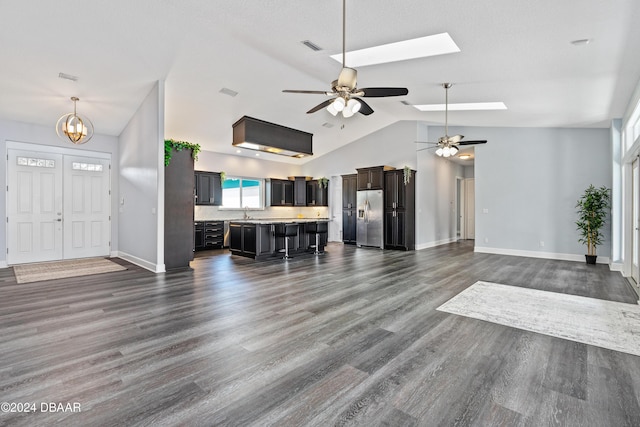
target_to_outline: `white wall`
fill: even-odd
[[[524,255],[562,259],[583,260],[587,249],[578,242],[578,233],[576,229],[576,202],[589,185],[612,187],[612,163],[608,129],[495,128],[459,128],[454,132],[489,140],[487,144],[476,146],[475,171],[476,205],[476,251]],[[599,261],[607,262],[611,252],[610,228],[608,224],[604,229],[605,239],[603,245],[598,248]]]
[[[35,144],[33,148],[37,150],[37,144],[81,151],[91,150],[99,152],[110,153],[112,157],[111,186],[112,194],[118,194],[118,142],[116,137],[95,134],[91,140],[84,145],[76,146],[70,143],[65,143],[58,138],[55,129],[55,121],[48,126],[4,120],[0,120],[0,140],[3,144],[3,152],[6,154],[6,142],[11,141]],[[112,251],[116,251],[118,247],[118,227],[117,208],[114,197],[112,199],[112,219],[111,223],[112,235]],[[0,266],[6,266],[6,227],[2,226],[0,230]],[[3,155],[0,160],[0,188],[6,188],[6,178],[7,164],[6,155]],[[0,197],[0,211],[4,217],[4,221],[6,225],[6,197]],[[60,116],[66,112],[61,111]]]
[[[119,208],[119,256],[132,262],[156,272],[164,271],[164,108],[164,81],[158,81],[129,122],[119,137],[120,153],[120,174],[118,204]]]
[[[313,159],[302,166],[302,174],[315,177],[330,176],[356,173],[356,168],[385,165],[400,168],[407,166],[415,169],[417,165],[415,149],[416,133],[416,121],[399,121],[318,158]]]

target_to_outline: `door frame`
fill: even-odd
[[[5,146],[5,162],[7,162],[8,154],[8,150],[12,149],[17,150],[23,150],[53,154],[100,158],[107,160],[112,164],[112,153],[88,150],[84,149],[59,147],[55,146],[33,143],[20,142],[7,140]],[[109,255],[114,257],[114,251],[113,244],[115,217],[113,211],[113,175],[112,168],[109,172],[109,184],[111,196],[109,210],[111,218],[110,237],[112,244]],[[5,219],[5,233],[4,237],[5,243],[5,248],[9,250],[8,225]],[[5,193],[4,197],[5,205],[5,217],[8,218],[8,195],[5,186]],[[9,175],[8,164],[5,163],[5,183],[9,182]],[[0,264],[0,268],[4,268],[8,267],[5,250],[5,260]]]
[[[465,203],[466,197],[465,178],[461,176],[456,176],[455,193],[456,214],[455,223],[455,236],[456,240],[464,240],[466,237],[465,231],[466,215]]]

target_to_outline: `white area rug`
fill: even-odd
[[[479,281],[436,309],[437,310],[482,320],[609,349],[640,356],[640,306],[636,305],[511,286]]]
[[[80,259],[17,265],[13,267],[16,280],[18,284],[57,279],[82,276],[110,272],[126,270],[126,267],[104,258],[84,258]]]

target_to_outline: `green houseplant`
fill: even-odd
[[[578,201],[576,206],[578,215],[578,220],[576,221],[577,229],[580,233],[579,242],[587,245],[586,263],[590,264],[595,264],[596,260],[596,247],[601,244],[604,236],[601,230],[605,223],[610,205],[610,190],[604,186],[597,188],[590,184]]]
[[[198,154],[201,148],[199,144],[193,144],[188,142],[182,141],[176,141],[172,139],[168,139],[164,141],[165,147],[165,154],[164,158],[165,162],[165,166],[169,166],[172,155],[172,150],[180,151],[184,149],[192,150],[192,156],[194,160],[198,161]]]

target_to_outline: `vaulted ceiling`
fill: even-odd
[[[0,118],[54,126],[59,116],[72,110],[71,96],[79,96],[78,110],[92,118],[97,133],[119,135],[157,79],[166,81],[165,136],[201,144],[207,150],[236,155],[231,143],[231,126],[243,114],[312,133],[316,157],[399,120],[419,120],[442,125],[443,112],[421,112],[400,102],[421,104],[445,102],[441,82],[453,82],[449,102],[503,101],[508,111],[450,112],[449,125],[528,127],[607,127],[611,119],[621,117],[640,78],[640,3],[636,0],[495,0],[479,2],[464,0],[347,0],[346,46],[348,51],[447,31],[462,51],[457,53],[358,68],[358,87],[401,86],[410,89],[407,97],[367,99],[375,113],[369,116],[335,117],[323,110],[313,114],[304,113],[324,99],[323,95],[282,94],[283,89],[330,90],[330,82],[338,77],[341,65],[329,56],[342,51],[342,0],[135,0],[57,0],[0,0]],[[268,155],[264,158],[301,163],[308,161]],[[308,39],[323,49],[315,52],[301,43]],[[57,77],[61,72],[79,77],[75,82]],[[235,98],[220,92],[223,87],[238,92]],[[590,43],[576,46],[571,41],[590,38]]]

